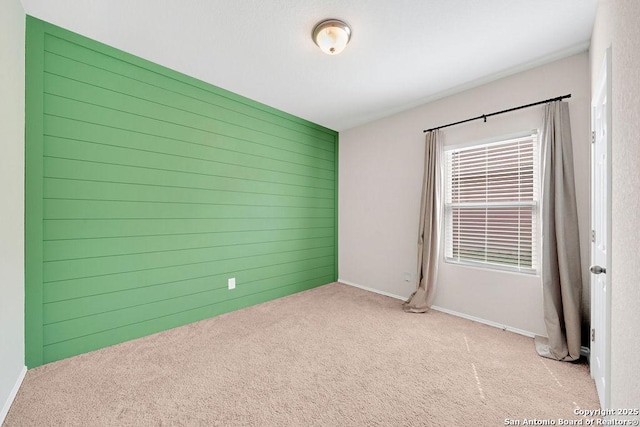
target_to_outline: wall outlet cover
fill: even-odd
[[[229,278],[228,281],[228,289],[235,289],[236,284],[235,279],[236,278]]]

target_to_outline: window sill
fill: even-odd
[[[503,273],[509,273],[521,275],[534,276],[539,276],[538,270],[529,268],[523,268],[511,267],[503,265],[477,262],[465,261],[458,261],[444,258],[444,263],[449,265],[475,269],[487,271],[493,271]]]

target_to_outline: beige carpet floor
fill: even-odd
[[[538,357],[532,339],[435,311],[424,314],[404,314],[400,301],[341,284],[335,283],[231,313],[29,370],[4,424],[8,426],[163,426],[167,425],[244,426],[502,426],[510,420],[579,420],[573,409],[596,409],[600,406],[586,363],[569,364]]]

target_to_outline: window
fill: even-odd
[[[539,164],[537,132],[523,137],[445,151],[445,186],[445,257],[448,262],[470,264],[533,273],[537,270],[538,184]]]

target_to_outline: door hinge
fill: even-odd
[[[591,233],[591,242],[595,242],[596,233],[595,230],[592,230]]]
[[[594,144],[595,142],[595,131],[592,131],[591,134],[591,143]]]
[[[594,342],[595,342],[595,330],[593,327],[591,330],[591,341]]]

